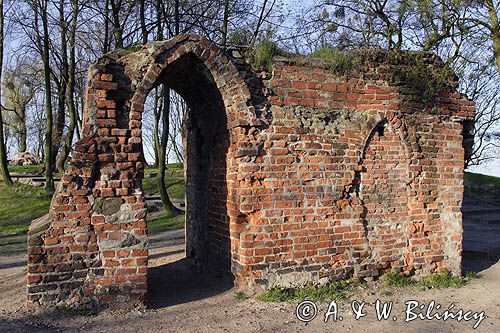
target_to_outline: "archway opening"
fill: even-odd
[[[181,246],[183,240],[181,232],[173,233],[167,232],[163,235],[154,235],[150,237],[150,258],[148,268],[148,302],[151,307],[159,307],[189,301],[195,298],[206,297],[232,287],[229,224],[227,212],[226,156],[229,145],[229,136],[226,113],[223,98],[212,75],[206,66],[194,54],[187,54],[166,67],[158,77],[151,91],[156,87],[163,86],[174,91],[183,98],[187,107],[182,120],[182,155],[184,169],[185,197],[185,225],[185,247]],[[154,247],[174,248],[173,251],[155,252]],[[168,140],[176,140],[171,135]]]

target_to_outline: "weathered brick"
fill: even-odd
[[[146,207],[144,194],[140,187],[144,166],[142,151],[142,114],[148,86],[152,86],[167,66],[178,66],[179,73],[201,77],[212,76],[218,86],[189,86],[193,100],[186,101],[197,108],[203,98],[211,98],[208,110],[193,110],[192,126],[186,126],[186,185],[194,214],[190,220],[202,234],[196,234],[187,244],[187,254],[194,253],[200,265],[210,265],[218,260],[232,267],[237,282],[249,285],[266,284],[270,274],[290,284],[308,279],[315,284],[321,277],[336,278],[354,274],[361,278],[380,275],[392,269],[419,275],[435,270],[449,269],[455,274],[460,273],[462,231],[460,227],[463,180],[463,124],[474,119],[473,103],[449,87],[434,101],[419,101],[414,88],[404,81],[395,85],[392,75],[398,63],[382,63],[385,55],[372,57],[357,68],[360,72],[342,76],[329,69],[296,65],[273,64],[273,73],[240,73],[228,56],[213,43],[202,38],[181,36],[171,42],[166,59],[160,60],[141,53],[141,67],[132,56],[124,61],[109,57],[99,73],[91,77],[87,86],[84,138],[77,143],[72,160],[52,203],[50,220],[43,233],[35,232],[28,239],[28,299],[44,303],[49,293],[56,304],[68,304],[67,295],[80,295],[73,300],[81,305],[90,300],[122,307],[133,306],[135,301],[144,301],[147,288]],[[206,66],[206,70],[176,61],[182,54],[192,51]],[[66,290],[59,285],[68,279],[85,282],[85,286],[67,287],[79,290]],[[173,75],[169,82],[174,90],[182,79]],[[145,82],[145,86],[126,87],[138,79]],[[406,67],[412,54],[400,54]],[[298,279],[279,277],[294,272]],[[208,97],[219,86],[220,95]],[[113,294],[100,294],[110,286]],[[428,66],[440,66],[431,60]],[[217,104],[222,96],[223,108]],[[134,80],[123,80],[129,74]]]

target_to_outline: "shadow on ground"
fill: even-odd
[[[485,198],[481,195],[475,194],[466,187],[462,209],[463,217],[463,256],[462,267],[464,273],[471,271],[476,272],[480,272],[494,265],[500,258],[500,203],[490,197]]]
[[[160,266],[149,268],[148,273],[148,308],[157,309],[174,305],[208,298],[225,292],[233,288],[234,284],[232,278],[227,274],[210,274],[197,271],[188,259],[185,258],[169,263]]]

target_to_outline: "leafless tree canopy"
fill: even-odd
[[[468,162],[473,165],[499,156],[500,80],[500,44],[499,3],[493,0],[318,0],[304,3],[296,0],[262,0],[254,1],[232,0],[147,0],[141,1],[119,0],[7,0],[2,3],[1,31],[3,59],[0,130],[3,139],[0,148],[3,164],[8,157],[19,151],[29,150],[44,160],[48,188],[52,186],[52,171],[65,169],[73,144],[81,135],[83,105],[87,66],[105,53],[116,48],[133,48],[150,41],[167,39],[180,33],[196,33],[223,45],[256,46],[264,40],[270,41],[285,51],[302,55],[316,52],[325,47],[341,50],[361,48],[380,48],[394,50],[411,49],[437,53],[460,78],[460,90],[476,101],[477,111],[474,153]],[[183,161],[182,134],[183,120],[188,107],[180,96],[173,92],[165,94],[160,86],[148,98],[144,120],[145,159],[148,163],[158,165],[161,160],[161,149],[165,150],[165,162]]]

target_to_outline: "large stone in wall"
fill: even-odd
[[[124,201],[121,197],[111,197],[103,198],[105,197],[100,197],[94,200],[94,205],[93,209],[95,213],[103,215],[112,215],[117,213],[120,209]]]

